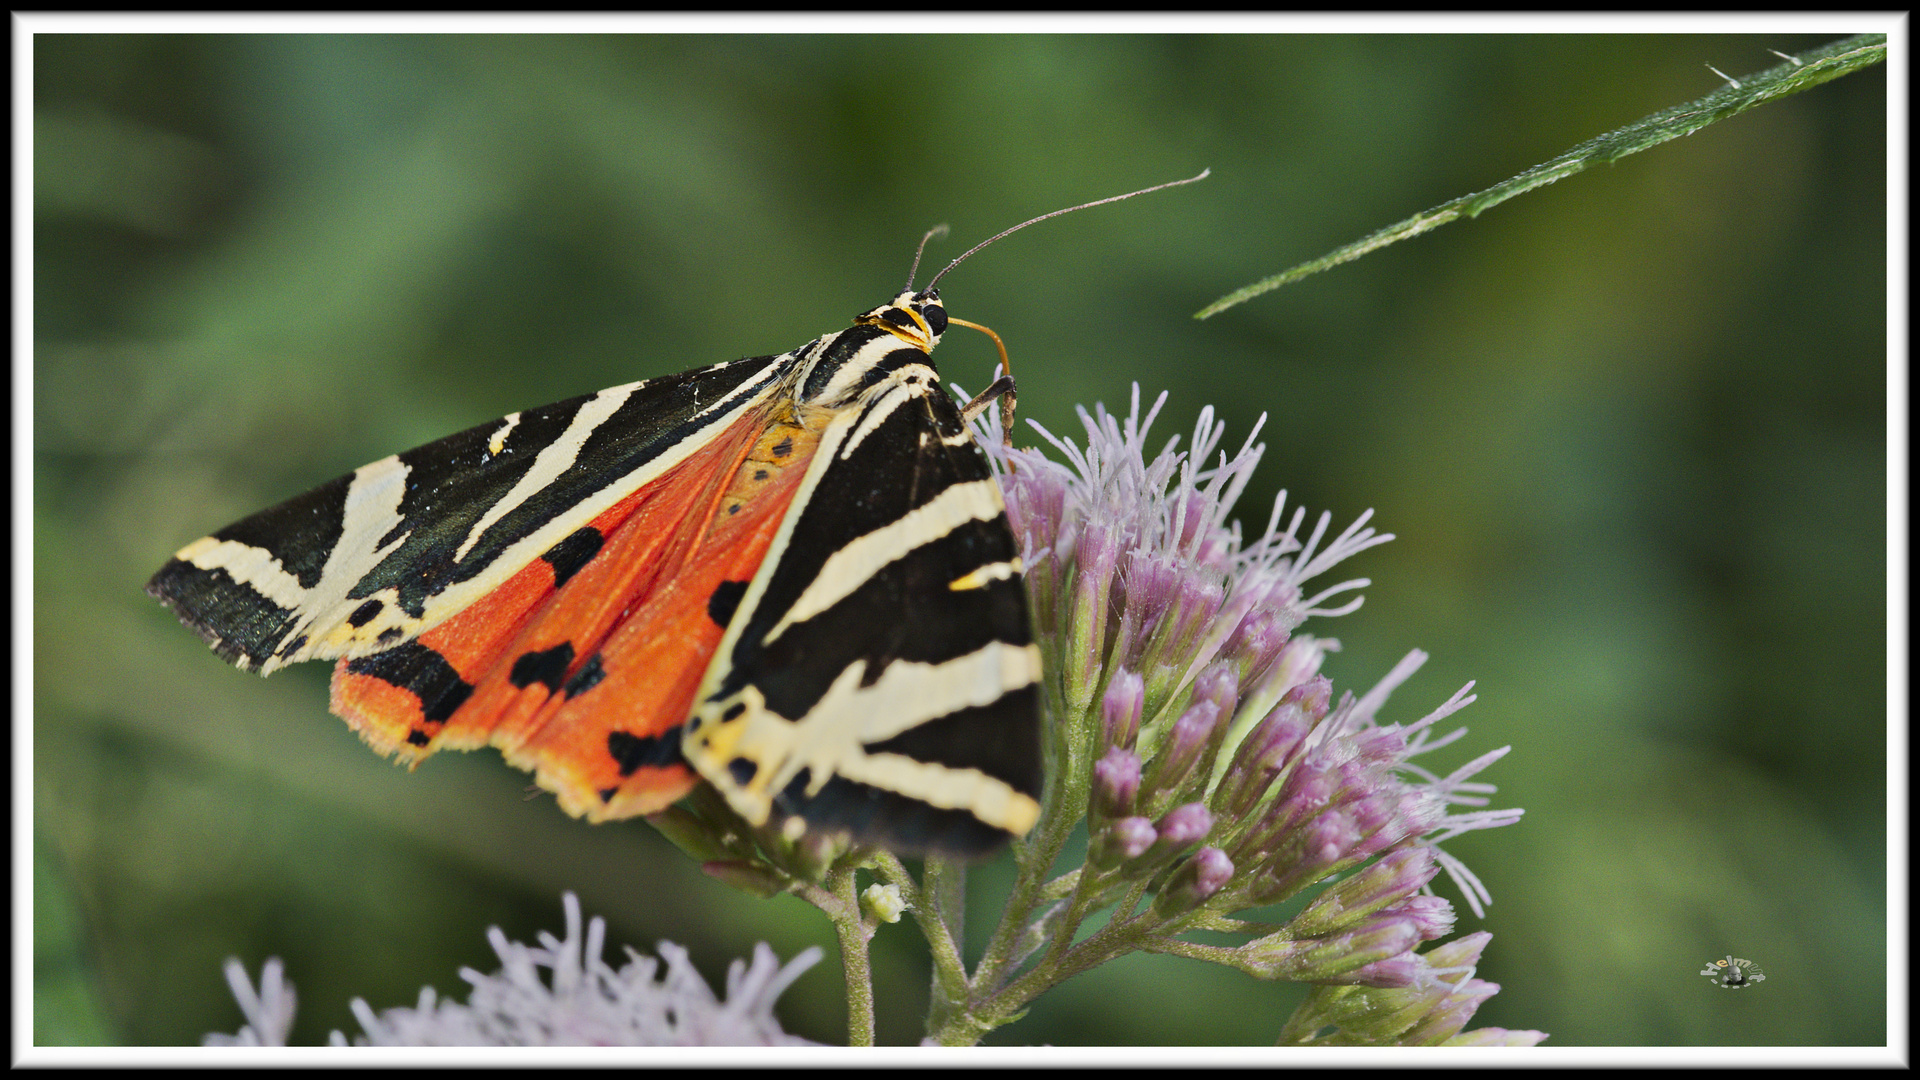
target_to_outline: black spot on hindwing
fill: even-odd
[[[556,589],[563,586],[599,552],[604,542],[604,536],[596,529],[588,525],[577,530],[556,544],[540,557],[553,567]]]
[[[590,690],[601,682],[605,675],[600,653],[597,653],[590,657],[564,686],[564,692],[567,698],[571,699]]]
[[[421,701],[423,718],[430,722],[444,722],[471,696],[475,687],[465,681],[440,653],[416,641],[406,643],[381,653],[348,661],[346,670],[351,674],[376,678],[413,693]]]
[[[558,692],[575,655],[571,643],[563,643],[548,650],[527,652],[516,659],[509,674],[509,680],[515,687],[524,689],[535,683],[545,684],[551,692]]]
[[[665,767],[685,764],[681,751],[681,728],[677,726],[658,736],[638,736],[626,731],[612,731],[607,738],[608,751],[616,762],[621,776],[629,776],[642,767]]]

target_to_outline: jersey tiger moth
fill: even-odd
[[[1039,652],[1031,637],[1019,555],[997,484],[958,404],[939,386],[930,355],[950,321],[933,284],[918,293],[909,287],[848,326],[781,355],[748,358],[615,387],[506,417],[372,463],[185,546],[146,587],[235,666],[264,674],[305,659],[336,660],[330,705],[374,750],[413,765],[436,750],[496,747],[575,815],[598,821],[659,812],[705,778],[753,825],[779,820],[788,836],[817,828],[903,851],[981,855],[1034,825],[1042,785]],[[1002,378],[968,410],[999,396],[1011,411],[1011,380]]]

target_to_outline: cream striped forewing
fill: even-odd
[[[793,353],[750,358],[600,391],[493,421],[368,465],[185,546],[151,580],[146,589],[204,637],[225,660],[264,673],[301,660],[368,656],[411,641],[484,596],[537,558],[549,559],[560,582],[589,557],[579,531],[597,515],[678,463],[747,410],[768,401],[817,342]]]
[[[835,413],[765,563],[745,588],[699,694],[686,738],[685,755],[750,822],[781,820],[790,836],[811,829],[848,832],[897,850],[979,854],[1029,830],[1037,815],[1042,775],[1039,724],[1039,655],[1031,635],[1018,558],[997,482],[923,353],[855,330],[835,344],[862,347],[860,356],[820,358],[839,367],[808,380],[825,397],[834,383],[852,383],[859,395]]]

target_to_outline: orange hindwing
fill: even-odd
[[[397,650],[339,662],[333,679],[332,706],[376,750],[414,763],[437,750],[496,746],[510,763],[530,771],[567,811],[596,821],[656,812],[685,794],[697,779],[680,755],[681,731],[699,683],[736,603],[761,562],[812,456],[818,432],[795,419],[753,409],[677,466],[607,510],[466,610]]]

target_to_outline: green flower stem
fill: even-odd
[[[1117,877],[1117,873],[1096,874],[1080,874],[1067,909],[1053,938],[1043,965],[1060,960],[1071,945],[1079,927],[1091,910],[1098,906],[1109,891],[1109,887]],[[1144,893],[1145,881],[1132,883],[1108,925],[1128,919]]]
[[[972,1045],[985,1033],[1019,1018],[1032,1000],[1056,984],[1131,951],[1144,948],[1164,923],[1147,914],[1129,920],[1111,922],[1081,942],[1056,947],[1039,963],[998,992],[978,1002],[966,1015],[956,1017],[933,1035],[942,1045]],[[1070,935],[1062,931],[1056,942],[1070,939]]]
[[[1050,847],[1056,856],[1065,836],[1053,838],[1058,815],[1043,814],[1043,818],[1026,843],[1015,841],[1016,861],[1019,869],[1006,906],[976,969],[972,984],[977,991],[994,992],[1002,981],[1014,949],[1039,906],[1045,887],[1044,877],[1054,859],[1037,857],[1036,852]]]
[[[929,1030],[942,1045],[973,1045],[989,1031],[1019,1018],[1032,1000],[1056,984],[1131,951],[1154,948],[1171,934],[1187,928],[1211,928],[1220,917],[1204,908],[1162,920],[1149,913],[1133,914],[1147,891],[1147,880],[1131,881],[1108,924],[1078,943],[1072,941],[1080,923],[1108,891],[1100,875],[1075,874],[1050,882],[1049,887],[1061,885],[1068,877],[1078,877],[1067,914],[1053,933],[1045,957],[1032,968],[1003,987],[993,986],[987,979],[1003,980],[1025,957],[1015,957],[1004,972],[988,972],[984,962],[974,981],[975,997],[967,1009],[950,1014]]]
[[[1232,966],[1240,951],[1234,947],[1205,945],[1169,937],[1143,942],[1141,947],[1147,951]]]
[[[927,941],[932,962],[932,982],[927,1030],[934,1030],[954,1015],[965,1010],[971,998],[961,947],[964,909],[965,866],[932,856],[925,861],[925,889],[916,884],[904,865],[892,853],[876,852],[872,864],[876,873],[886,882],[899,888],[904,901]]]
[[[936,856],[928,856],[924,863],[925,898],[938,918],[938,924],[950,946],[964,940],[965,895],[967,872],[965,864]]]
[[[1286,929],[1288,924],[1242,920],[1229,917],[1209,908],[1203,908],[1193,914],[1181,930],[1201,930],[1259,937],[1264,937]]]
[[[1025,842],[1015,842],[1015,855],[1019,871],[1006,907],[976,971],[973,983],[976,990],[992,990],[1005,980],[1013,951],[1037,911],[1058,899],[1046,878],[1080,819],[1079,815],[1059,812],[1060,802],[1050,798],[1045,803],[1041,820]],[[1090,780],[1082,776],[1078,781],[1062,779],[1062,797],[1068,805],[1084,807]]]
[[[835,927],[839,942],[847,993],[849,1046],[873,1046],[875,1039],[874,1002],[868,944],[874,928],[863,919],[856,889],[856,867],[842,864],[829,871],[826,890],[811,886],[798,892],[826,914]]]
[[[1073,718],[1065,722],[1049,725],[1047,774],[1043,793],[1041,818],[1027,838],[1013,844],[1018,873],[1009,898],[972,981],[975,992],[993,992],[1010,973],[1012,954],[1038,908],[1058,897],[1049,897],[1047,877],[1084,814],[1091,783],[1090,751],[1098,721],[1084,709],[1069,713],[1058,674],[1050,674],[1046,681],[1047,706],[1042,715]],[[1062,670],[1056,657],[1053,667],[1043,668],[1051,673]]]

